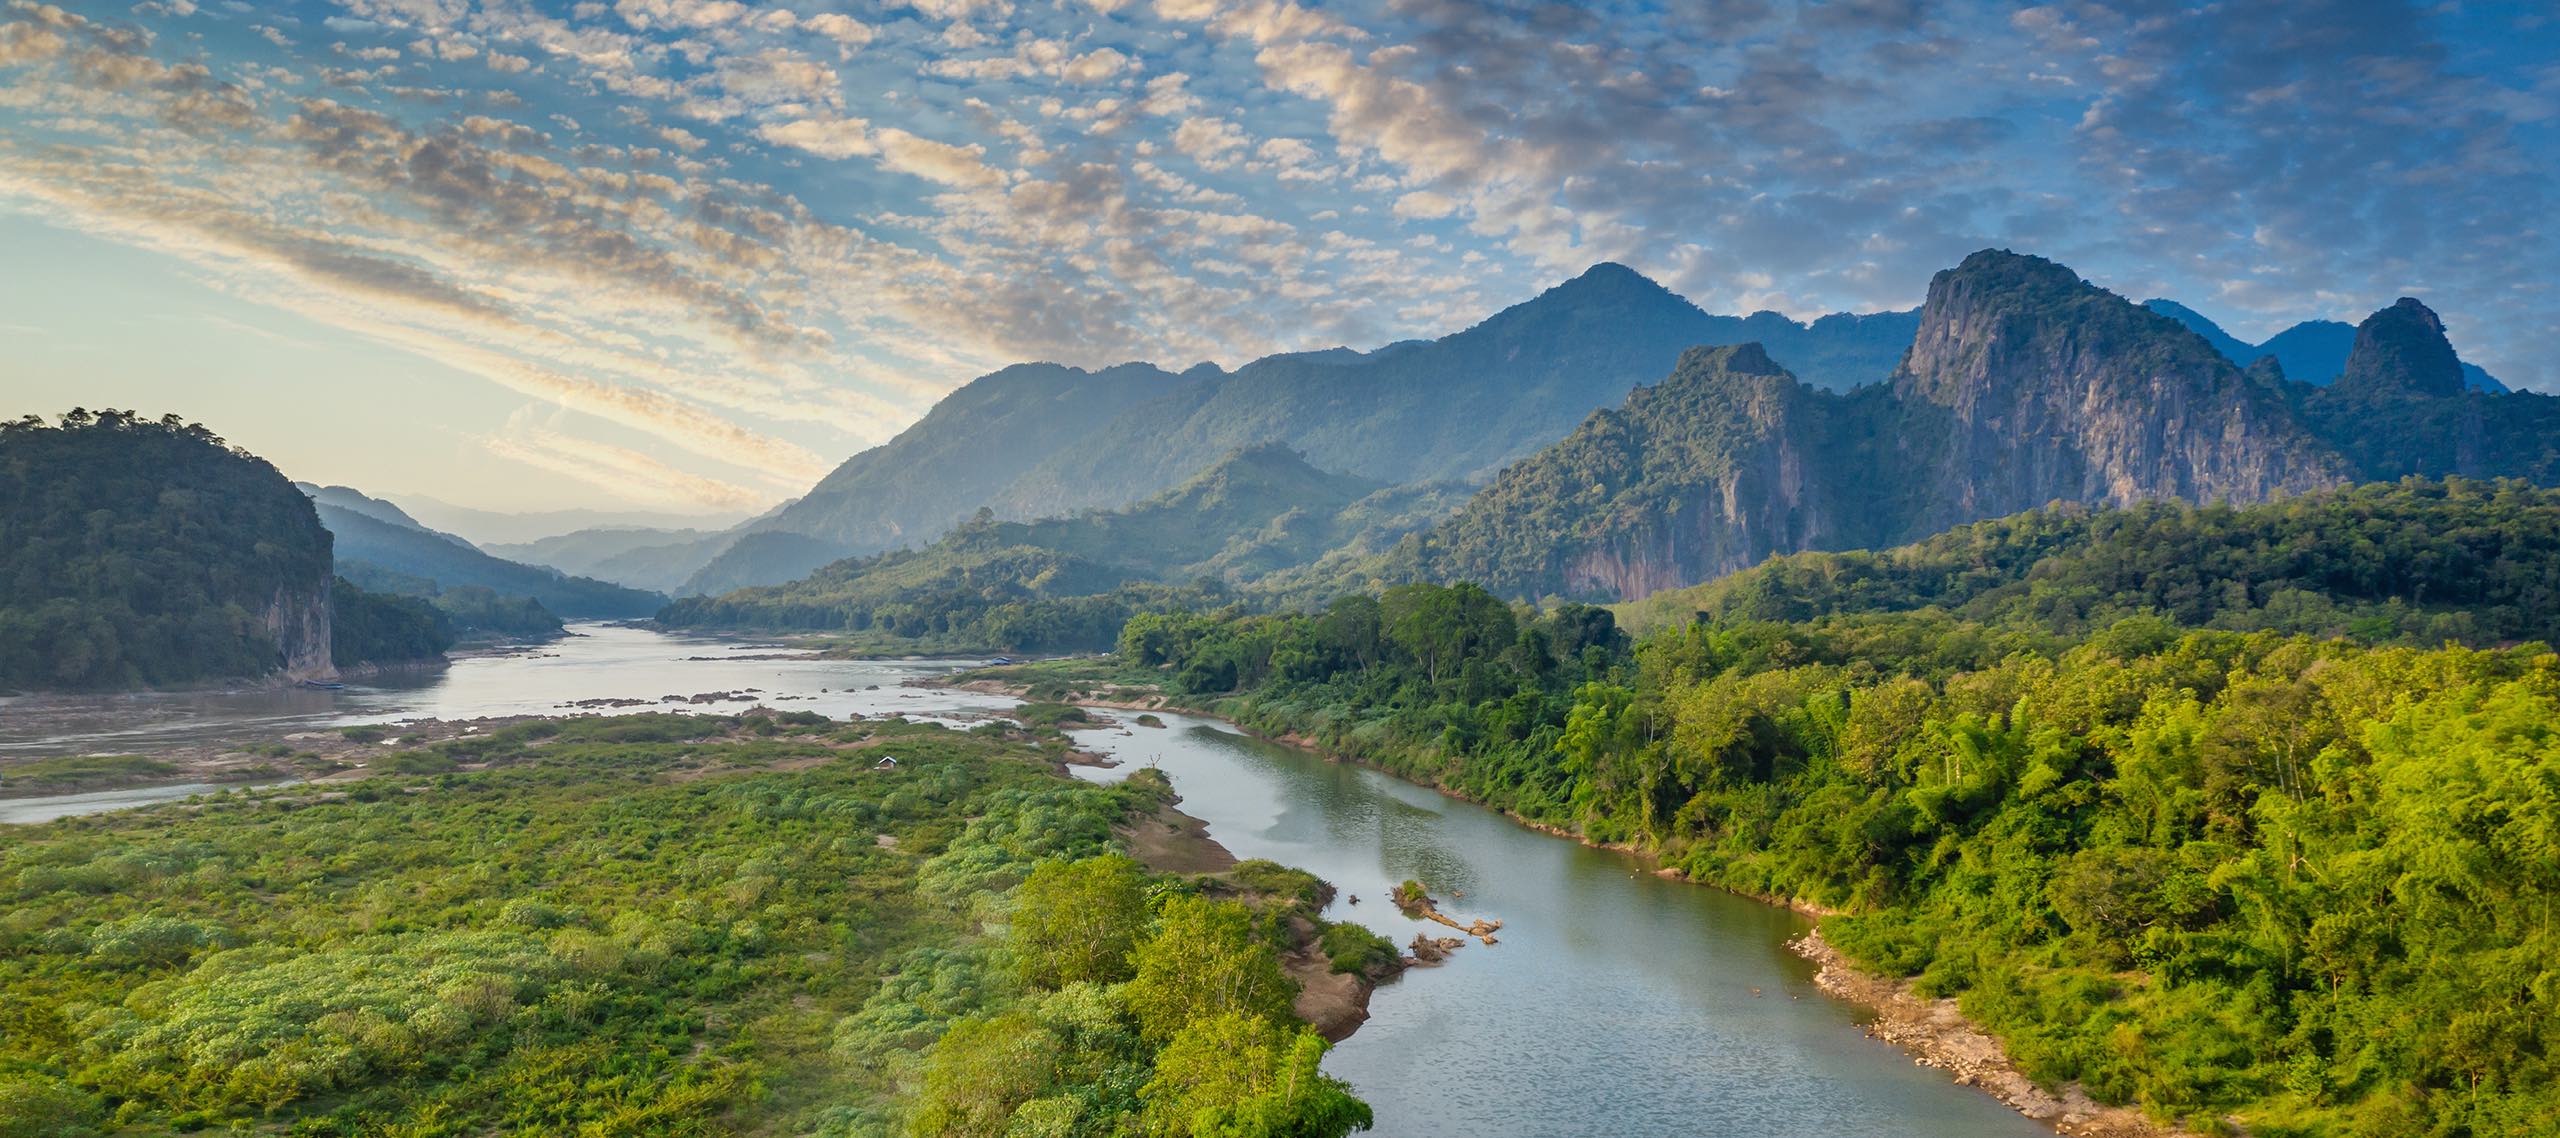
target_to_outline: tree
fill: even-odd
[[[1228,1012],[1192,1021],[1158,1053],[1153,1079],[1140,1091],[1148,1132],[1202,1138],[1335,1138],[1373,1125],[1371,1110],[1350,1093],[1348,1085],[1319,1072],[1326,1044],[1311,1028],[1285,1028],[1269,1020]]]
[[[995,1138],[1004,1134],[1015,1111],[1051,1084],[1062,1041],[1024,1014],[1012,1013],[989,1018],[966,1020],[954,1025],[933,1048],[917,1107],[910,1119],[910,1131],[922,1138]]]
[[[1290,1021],[1298,986],[1284,975],[1274,954],[1254,939],[1252,912],[1240,903],[1195,897],[1174,897],[1164,907],[1158,933],[1134,953],[1135,975],[1127,990],[1129,1002],[1147,1039],[1168,1040],[1193,1020],[1230,1012],[1282,1022]]]
[[[1146,927],[1149,915],[1143,871],[1134,860],[1115,854],[1073,862],[1050,860],[1037,866],[1017,891],[1012,919],[1011,943],[1020,980],[1033,987],[1054,989],[1076,982],[1112,983],[1130,978],[1133,968],[1130,957]]]

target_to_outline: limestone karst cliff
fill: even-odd
[[[2123,505],[2154,498],[2247,503],[2351,482],[2356,466],[2303,420],[2276,371],[2243,372],[2187,327],[2088,283],[2051,260],[1986,250],[1934,278],[1913,343],[1889,384],[1838,394],[1800,384],[1753,346],[1691,352],[1669,379],[1589,418],[1571,437],[1506,470],[1469,505],[1418,543],[1418,573],[1437,579],[1475,579],[1509,595],[1628,599],[1736,571],[1775,553],[1889,544],[2059,500]]]

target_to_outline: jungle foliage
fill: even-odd
[[[2545,644],[2493,645],[2549,627],[2548,515],[2544,492],[2474,485],[2387,488],[2245,511],[2151,507],[2106,519],[2056,512],[1979,526],[1894,554],[1795,558],[1714,594],[1695,620],[1628,646],[1605,609],[1516,610],[1475,586],[1406,586],[1306,615],[1140,617],[1124,632],[1119,651],[1183,699],[1601,842],[1634,843],[1705,883],[1832,909],[1825,935],[1856,960],[1957,1000],[2032,1075],[2213,1131],[2229,1116],[2265,1136],[2542,1134],[2560,1105],[2560,815],[2560,661]],[[2364,640],[2271,632],[2302,612],[2311,631],[2356,630]],[[2448,633],[2481,637],[2482,647],[2406,643]],[[2269,601],[2314,589],[2323,606]]]

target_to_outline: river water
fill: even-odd
[[[1301,866],[1338,886],[1330,917],[1357,920],[1403,944],[1419,931],[1447,931],[1400,915],[1384,899],[1395,882],[1422,879],[1453,916],[1501,918],[1497,946],[1470,942],[1441,967],[1414,969],[1377,992],[1369,1021],[1325,1061],[1377,1110],[1378,1134],[1880,1136],[1923,1138],[2027,1138],[2052,1132],[1862,1035],[1854,1010],[1820,995],[1785,941],[1807,927],[1798,915],[1709,889],[1655,879],[1635,859],[1534,832],[1481,808],[1379,774],[1252,739],[1215,722],[1165,713],[1166,725],[1079,733],[1080,744],[1120,759],[1120,767],[1078,773],[1107,781],[1152,764],[1167,772],[1188,811],[1237,856]],[[573,637],[534,653],[468,658],[436,673],[320,691],[204,693],[75,701],[0,700],[0,757],[131,751],[400,719],[697,708],[732,712],[757,703],[834,715],[897,713],[920,717],[1004,709],[1010,699],[901,683],[961,666],[955,661],[824,661],[762,646],[586,625]],[[0,802],[0,820],[23,821],[176,797],[202,788],[159,788]],[[761,690],[710,704],[667,704],[662,697]],[[577,708],[579,700],[649,699],[645,706]]]

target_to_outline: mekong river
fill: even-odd
[[[1863,1035],[1855,1011],[1816,992],[1808,965],[1783,947],[1805,918],[1711,889],[1656,879],[1634,859],[1532,831],[1484,809],[1372,772],[1248,738],[1217,722],[1165,713],[1166,727],[1078,733],[1079,744],[1120,759],[1120,767],[1078,773],[1106,780],[1152,764],[1169,774],[1188,811],[1234,854],[1304,867],[1338,886],[1331,918],[1358,920],[1403,944],[1426,926],[1383,903],[1393,883],[1421,878],[1455,916],[1500,918],[1499,945],[1466,944],[1442,967],[1414,969],[1377,992],[1368,1022],[1325,1061],[1374,1106],[1380,1135],[2034,1136],[2052,1132]],[[964,665],[961,661],[824,661],[763,646],[587,625],[576,636],[527,654],[466,658],[439,672],[351,685],[343,691],[206,692],[64,701],[0,700],[0,759],[58,754],[147,752],[156,746],[407,719],[766,706],[834,715],[981,713],[1011,706],[1004,697],[903,685]],[[193,792],[171,789],[0,801],[0,823],[144,804]],[[581,709],[574,702],[749,690],[746,700]]]

